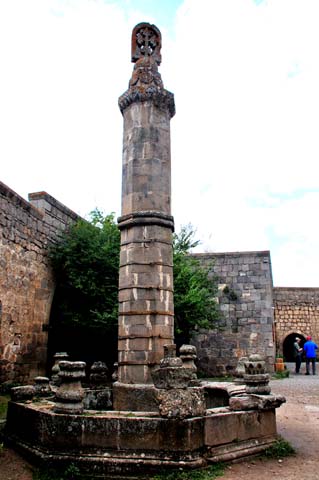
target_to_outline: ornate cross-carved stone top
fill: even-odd
[[[158,28],[154,25],[147,23],[140,23],[136,25],[132,32],[132,62],[135,63],[140,59],[144,57],[148,57],[152,56],[159,66],[161,62],[161,34]]]
[[[119,98],[119,105],[122,113],[127,107],[133,103],[151,100],[155,103],[157,107],[167,109],[171,117],[175,114],[175,107],[173,94],[164,89],[163,83],[158,68],[161,62],[161,33],[157,27],[148,23],[140,23],[134,27],[132,34],[132,45],[131,58],[133,63],[135,63],[128,90]]]

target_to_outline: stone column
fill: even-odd
[[[161,34],[154,25],[143,23],[135,27],[132,34],[132,60],[135,64],[129,88],[119,99],[119,105],[124,118],[122,196],[122,216],[117,220],[121,231],[121,245],[119,287],[119,301],[118,380],[114,389],[114,408],[124,410],[145,409],[150,408],[147,391],[152,384],[151,370],[162,359],[164,345],[173,343],[174,328],[173,307],[172,233],[174,226],[171,210],[170,120],[175,111],[173,94],[164,89],[158,69],[160,62]]]

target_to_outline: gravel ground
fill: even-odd
[[[287,480],[319,480],[319,376],[304,375],[304,367],[301,374],[297,375],[293,373],[287,379],[271,381],[272,393],[281,394],[286,397],[287,402],[276,410],[278,432],[284,438],[289,441],[296,450],[296,455],[278,460],[253,460],[232,465],[228,468],[223,480],[268,480],[272,477]],[[293,370],[293,365],[289,365],[289,369]]]
[[[222,480],[270,480],[270,478],[289,480],[319,480],[319,376],[305,376],[304,373],[298,375],[291,374],[289,378],[281,380],[271,380],[272,393],[283,394],[288,401],[277,410],[277,422],[278,432],[294,446],[297,452],[295,456],[285,458],[281,460],[264,460],[256,459],[228,466]],[[30,467],[23,459],[10,449],[5,449],[0,456],[0,480],[32,480],[32,475]]]

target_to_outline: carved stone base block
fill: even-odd
[[[180,419],[205,415],[206,407],[204,393],[202,389],[198,388],[190,388],[186,389],[172,389],[168,390],[160,389],[156,389],[156,398],[158,402],[160,415],[165,418],[173,418]]]
[[[124,384],[119,382],[113,383],[113,409],[117,411],[125,411],[148,412],[158,412],[158,405],[155,396],[155,387],[151,384]]]

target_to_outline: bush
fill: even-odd
[[[90,213],[90,221],[80,220],[62,234],[61,241],[52,247],[50,253],[51,262],[55,273],[57,284],[53,313],[54,326],[72,326],[88,328],[116,329],[118,321],[118,286],[120,239],[120,233],[114,219],[114,214],[104,216],[98,209]],[[175,335],[181,339],[181,343],[187,343],[192,331],[197,328],[211,328],[219,316],[219,312],[216,301],[218,288],[216,279],[211,276],[210,268],[203,268],[197,260],[190,256],[190,250],[200,242],[194,240],[194,229],[189,225],[182,228],[178,235],[174,235],[173,240],[174,305],[175,315]]]
[[[270,458],[274,458],[276,459],[286,457],[292,455],[296,453],[294,449],[289,442],[284,439],[280,437],[269,447],[263,452],[262,457]]]
[[[197,259],[190,256],[191,249],[197,246],[199,242],[194,239],[194,231],[191,225],[183,226],[179,234],[174,235],[173,247],[174,285],[175,337],[181,338],[181,342],[176,343],[188,343],[192,332],[199,328],[208,329],[213,327],[220,315],[216,300],[218,289],[217,281],[215,277],[211,275],[212,264],[208,267],[203,267]]]
[[[51,262],[55,273],[57,284],[55,322],[59,324],[109,328],[117,327],[117,307],[120,234],[112,214],[104,216],[100,211],[96,210],[90,213],[90,222],[80,220],[71,226],[68,231],[62,234],[61,241],[52,247],[50,253]]]

